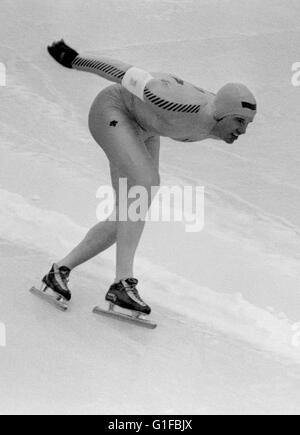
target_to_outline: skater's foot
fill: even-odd
[[[53,291],[58,294],[62,296],[66,301],[71,301],[71,293],[68,287],[69,277],[70,273],[70,269],[65,266],[59,267],[54,263],[50,271],[42,280],[43,283]]]
[[[133,278],[129,278],[125,280],[122,280],[118,283],[113,284],[108,291],[105,299],[109,302],[116,305],[121,307],[127,309],[140,312],[148,315],[151,313],[151,309],[141,298],[136,287],[138,283],[138,280]]]

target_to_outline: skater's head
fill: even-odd
[[[250,119],[239,115],[228,115],[223,118],[216,123],[212,132],[213,134],[227,143],[231,144],[237,140],[239,136],[245,134],[248,126],[251,121]]]
[[[245,134],[249,123],[253,121],[256,114],[257,106],[256,99],[249,89],[244,85],[237,83],[229,83],[220,89],[215,98],[214,104],[215,106],[215,112],[214,117],[217,122],[213,132],[223,140],[228,143],[233,143],[240,135]]]

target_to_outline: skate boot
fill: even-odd
[[[125,280],[122,280],[118,283],[113,284],[108,291],[105,298],[110,304],[110,309],[113,309],[114,305],[130,310],[134,312],[138,315],[143,314],[149,315],[151,313],[151,309],[141,298],[136,287],[138,283],[138,280],[134,278],[129,278]]]
[[[45,291],[49,288],[55,293],[60,296],[62,300],[69,301],[71,300],[71,293],[68,287],[70,269],[65,266],[59,267],[54,263],[50,271],[42,280],[46,287],[44,290]]]

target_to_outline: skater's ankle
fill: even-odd
[[[128,275],[124,276],[123,274],[123,276],[119,276],[115,279],[114,284],[117,284],[121,282],[122,281],[127,281],[125,280],[129,279],[133,277],[133,275]]]
[[[71,266],[65,263],[56,263],[56,264],[58,268],[59,269],[68,270],[70,272],[72,271],[72,267],[69,267]]]

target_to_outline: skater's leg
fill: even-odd
[[[65,266],[71,270],[96,256],[110,247],[116,242],[117,236],[117,223],[115,218],[111,221],[109,217],[106,221],[97,223],[94,227],[91,228],[83,240],[63,259],[56,263],[58,267]],[[112,185],[116,193],[118,192],[119,177],[118,170],[111,165],[111,177]],[[118,208],[118,202],[117,201],[114,208]],[[116,213],[116,210],[112,216],[114,217]],[[116,199],[118,199],[118,195],[116,195]]]
[[[71,270],[89,260],[99,254],[113,245],[116,241],[116,222],[112,222],[108,220],[104,222],[100,222],[91,228],[83,240],[63,259],[56,263],[58,267],[65,266]]]
[[[98,255],[113,245],[117,239],[117,224],[115,220],[108,220],[104,222],[100,222],[91,228],[83,240],[65,257],[56,263],[60,267],[65,266],[72,270],[85,262]],[[159,138],[152,138],[146,141],[146,146],[152,158],[156,168],[158,171],[159,159]],[[116,207],[118,210],[118,191],[120,175],[117,168],[111,165],[111,177],[112,185],[116,193]],[[120,271],[124,268],[122,261],[121,262]],[[129,257],[133,259],[133,254]],[[125,269],[129,269],[126,265]]]
[[[134,257],[145,226],[145,215],[142,219],[136,222],[129,219],[126,222],[122,221],[118,222],[117,233],[116,269],[116,273],[115,282],[118,282],[122,279],[134,276]],[[152,161],[152,165],[154,172],[153,174],[154,178],[149,182],[141,177],[138,185],[142,185],[147,189],[149,201],[148,204],[149,208],[151,204],[151,195],[154,191],[150,189],[159,185],[159,178],[158,174],[159,170],[159,152],[160,142],[159,138],[152,138],[145,143],[145,144]],[[129,189],[135,184],[129,176],[128,187]],[[128,199],[128,209],[135,199]]]
[[[149,203],[146,205],[150,206],[151,194],[151,187],[160,185],[159,174],[156,162],[153,158],[150,151],[156,146],[147,145],[141,138],[137,125],[126,114],[114,109],[106,110],[100,105],[94,104],[90,113],[90,129],[93,136],[96,141],[102,148],[106,154],[111,164],[118,169],[120,177],[127,178],[129,188],[133,186],[143,186],[148,193]],[[117,261],[116,280],[131,277],[133,276],[133,262],[135,253],[145,224],[144,220],[140,220],[136,222],[129,220],[123,221],[119,220],[117,227]],[[128,209],[134,200],[128,198]]]
[[[153,136],[146,140],[145,143],[147,149],[151,157],[155,168],[158,173],[159,171],[159,167],[160,147],[160,137],[158,136]]]

